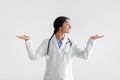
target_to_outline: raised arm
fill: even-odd
[[[83,51],[79,46],[78,48],[78,45],[76,43],[74,44],[73,49],[73,54],[79,58],[86,59],[87,61],[89,53],[92,47],[94,42],[96,39],[104,37],[105,36],[94,35],[96,36],[91,36],[88,41],[86,46]]]
[[[22,36],[15,36],[18,37],[20,39],[26,40],[25,41],[26,47],[28,54],[28,55],[31,60],[35,60],[44,56],[46,52],[46,48],[47,40],[44,40],[37,49],[36,51],[34,48],[32,42],[29,36],[24,35]]]

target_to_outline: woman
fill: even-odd
[[[32,43],[29,36],[24,35],[22,36],[15,36],[18,37],[20,39],[21,39],[25,40],[26,44],[26,46],[28,53],[29,57],[31,60],[35,60],[44,56],[45,56],[46,62],[46,71],[44,76],[44,80],[73,80],[72,69],[72,59],[75,55],[76,56],[83,59],[87,59],[88,57],[89,52],[94,42],[94,40],[99,39],[97,38],[101,38],[104,36],[94,35],[96,36],[91,36],[88,41],[86,48],[83,50],[81,50],[73,40],[69,39],[66,35],[67,32],[68,34],[71,28],[70,22],[70,18],[64,16],[60,16],[56,18],[53,25],[54,26],[54,30],[53,35],[49,38],[51,39],[45,39],[41,44],[35,52],[34,48],[32,47]]]

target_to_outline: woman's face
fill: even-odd
[[[71,28],[70,21],[71,20],[67,19],[60,28],[60,30],[64,33],[69,33],[69,32]]]

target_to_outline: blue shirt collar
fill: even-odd
[[[55,38],[57,42],[59,48],[60,48],[65,38],[65,35],[64,37],[60,42],[56,37],[56,36],[55,34]]]

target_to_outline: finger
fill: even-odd
[[[105,36],[99,36],[96,38],[101,38]]]
[[[99,35],[94,35],[97,36]]]
[[[97,36],[100,37],[105,37],[103,36]]]
[[[16,37],[18,37],[17,34]]]
[[[16,36],[18,37],[16,38],[23,39],[23,36]]]
[[[20,38],[20,36],[15,36],[18,38]]]
[[[25,37],[27,37],[27,35],[22,35]]]

